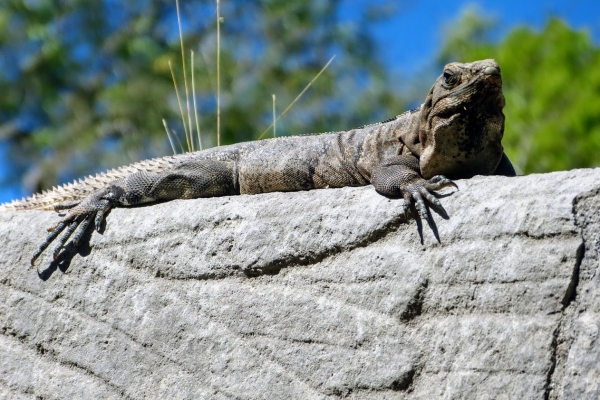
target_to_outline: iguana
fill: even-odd
[[[420,218],[428,218],[426,201],[442,211],[442,205],[432,192],[455,184],[451,179],[467,178],[477,175],[515,175],[515,171],[503,151],[504,116],[502,110],[505,104],[499,65],[490,59],[465,64],[449,63],[433,85],[422,105],[384,122],[346,131],[315,135],[287,137],[240,143],[191,153],[146,160],[77,181],[24,199],[0,206],[0,210],[53,209],[57,211],[68,210],[56,224],[48,229],[50,233],[32,257],[31,265],[64,230],[54,250],[55,261],[71,236],[71,243],[76,246],[92,221],[98,231],[104,217],[111,208],[178,199],[345,187],[372,184],[378,193],[388,196],[400,196],[414,205]]]

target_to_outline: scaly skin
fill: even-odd
[[[443,212],[442,205],[432,192],[450,186],[456,186],[451,179],[496,174],[511,176],[515,173],[501,145],[504,127],[504,100],[499,67],[494,60],[484,60],[466,64],[450,63],[432,87],[424,103],[418,108],[404,113],[388,121],[348,131],[308,136],[285,137],[225,146],[197,152],[144,161],[81,180],[23,200],[0,206],[0,210],[43,209],[69,210],[49,231],[49,235],[31,259],[32,265],[47,247],[59,237],[53,253],[55,260],[67,242],[76,245],[93,220],[97,230],[110,208],[168,200],[283,191],[293,191],[372,184],[381,195],[404,197],[405,201],[414,203],[421,218],[428,218],[426,201]]]

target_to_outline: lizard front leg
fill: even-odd
[[[96,230],[99,230],[105,214],[112,208],[161,201],[239,194],[239,190],[236,164],[232,162],[205,160],[198,160],[180,164],[175,168],[159,173],[154,173],[142,171],[114,181],[96,192],[80,201],[63,202],[55,206],[56,211],[69,210],[58,223],[48,229],[49,233],[45,240],[34,254],[31,260],[31,266],[48,246],[64,231],[63,235],[58,240],[53,253],[55,261],[66,244],[72,244],[76,246],[93,219]]]
[[[396,156],[379,165],[374,171],[371,178],[371,182],[377,191],[383,195],[392,196],[402,196],[408,204],[415,204],[419,216],[423,219],[428,219],[428,212],[425,204],[425,200],[433,205],[438,209],[446,213],[440,201],[431,193],[442,188],[452,186],[458,188],[454,182],[441,175],[435,176],[428,180],[424,179],[419,172],[419,161],[414,155],[402,155]]]

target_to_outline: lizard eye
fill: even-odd
[[[453,71],[449,70],[444,70],[443,75],[444,83],[449,86],[451,86],[455,85],[458,81],[459,74]]]

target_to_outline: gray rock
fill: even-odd
[[[267,398],[271,399],[344,397],[366,399],[418,398],[597,399],[600,394],[600,168],[512,178],[480,177],[457,182],[461,190],[442,199],[450,219],[434,214],[434,224],[405,222],[403,201],[380,197],[371,187],[177,201],[146,207],[112,210],[103,233],[89,233],[79,249],[68,249],[55,264],[46,253],[38,260],[39,274],[29,266],[30,257],[58,216],[48,212],[26,211],[0,214],[0,396],[10,398]]]

